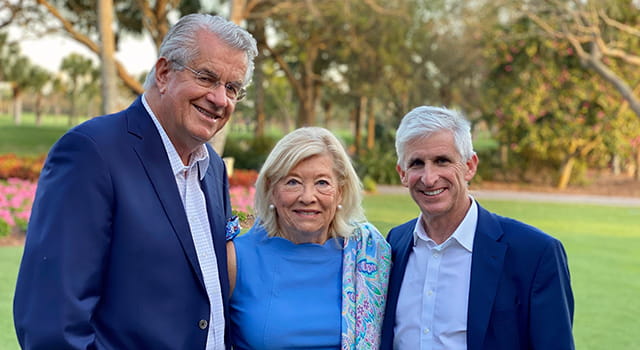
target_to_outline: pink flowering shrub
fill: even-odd
[[[10,178],[5,181],[0,181],[0,237],[8,235],[12,230],[17,229],[21,231],[25,231],[31,213],[31,209],[35,195],[36,183],[30,181],[14,178]]]
[[[255,187],[231,186],[230,189],[230,194],[232,209],[246,213],[253,213],[253,204],[255,192]]]

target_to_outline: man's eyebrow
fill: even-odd
[[[208,75],[216,78],[217,79],[219,78],[218,74],[206,68],[202,68],[204,69],[199,69],[199,72],[203,74],[207,74]]]
[[[216,73],[206,68],[202,68],[204,69],[200,69],[199,72],[209,75],[214,78],[218,80],[220,79],[220,76]],[[243,83],[243,81],[241,80],[237,80],[235,81],[228,81],[227,83],[237,84],[238,86],[242,87]]]
[[[422,158],[420,157],[412,157],[408,159],[407,160],[407,164],[413,164],[417,161],[422,161]]]

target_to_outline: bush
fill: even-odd
[[[367,192],[372,193],[376,193],[377,191],[377,185],[374,179],[369,176],[368,175],[364,177],[362,181],[364,190]]]
[[[0,179],[16,178],[26,180],[36,180],[39,176],[43,166],[46,157],[45,155],[37,157],[27,156],[21,157],[14,154],[4,154],[0,156]]]
[[[376,183],[379,184],[385,184],[396,185],[400,183],[400,180],[396,170],[397,159],[396,158],[395,150],[391,148],[384,150],[379,146],[377,146],[358,157],[355,157],[355,167],[361,179],[368,177]]]
[[[31,213],[31,209],[35,195],[36,187],[36,183],[26,180],[12,178],[12,179],[0,181],[0,236],[9,234],[15,228],[22,232],[26,231],[27,222]]]
[[[257,179],[258,173],[256,170],[250,169],[234,169],[233,174],[229,179],[229,184],[231,187],[236,186],[246,187],[250,187],[254,186]]]
[[[1,218],[0,219],[0,238],[3,237],[8,236],[11,232],[11,226]]]
[[[234,157],[235,168],[259,170],[266,159],[269,153],[277,141],[278,140],[274,137],[265,136],[261,138],[245,138],[241,136],[229,135],[229,136],[225,145],[224,157]]]

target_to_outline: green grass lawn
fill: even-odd
[[[577,348],[583,350],[620,349],[640,349],[640,339],[636,334],[640,327],[640,320],[637,316],[640,312],[640,261],[638,254],[640,247],[640,208],[609,207],[605,206],[565,204],[550,204],[533,202],[481,200],[481,204],[489,210],[527,222],[540,228],[563,241],[568,254],[576,303],[574,330]],[[21,248],[11,247],[0,247],[0,349],[18,349],[12,322],[12,301],[14,285],[21,252]],[[366,212],[371,221],[385,234],[392,227],[417,216],[417,207],[407,195],[366,195],[365,200]]]
[[[35,126],[35,119],[34,114],[24,113],[22,124],[18,126],[14,125],[12,117],[5,114],[0,114],[0,154],[13,153],[22,156],[39,156],[47,153],[56,140],[69,128],[66,121],[66,117],[58,116],[44,116],[42,126]]]
[[[16,278],[20,259],[22,252],[22,247],[0,247],[0,349],[7,350],[19,349],[13,326],[12,304]]]

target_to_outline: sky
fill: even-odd
[[[71,53],[78,53],[91,58],[97,62],[97,56],[79,43],[61,35],[52,35],[36,39],[25,37],[15,28],[10,28],[9,34],[12,40],[18,40],[22,53],[29,58],[31,62],[44,68],[52,72],[57,72],[63,59]],[[140,73],[149,71],[155,62],[156,54],[156,50],[150,37],[138,38],[125,37],[122,41],[116,53],[116,57],[127,69],[131,74],[136,75]]]

